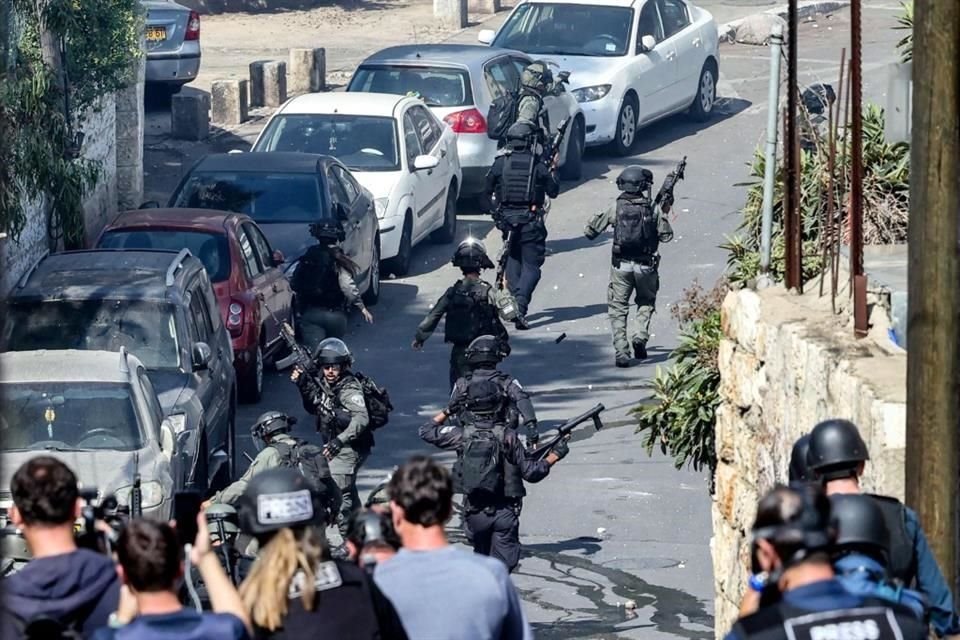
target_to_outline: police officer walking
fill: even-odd
[[[318,345],[315,362],[322,374],[319,380],[319,387],[314,387],[310,376],[304,375],[299,366],[295,367],[290,378],[297,384],[305,410],[317,417],[317,429],[325,443],[323,453],[329,461],[330,472],[342,495],[342,501],[337,522],[342,539],[347,539],[349,515],[361,506],[356,483],[358,470],[369,456],[375,440],[369,427],[369,417],[361,384],[350,370],[354,360],[346,344],[337,338],[328,338]]]
[[[467,239],[459,245],[452,259],[452,264],[461,269],[463,277],[445,292],[431,309],[418,328],[411,348],[419,351],[445,315],[445,342],[452,344],[450,359],[449,381],[452,388],[456,380],[467,373],[468,368],[464,354],[469,344],[480,335],[493,334],[509,354],[508,334],[499,317],[512,321],[516,315],[516,304],[509,292],[499,290],[480,278],[481,270],[495,267],[487,255],[484,245],[476,239]]]
[[[507,150],[496,157],[485,179],[484,196],[488,201],[487,209],[492,212],[496,226],[502,231],[507,259],[505,273],[509,289],[517,301],[518,315],[515,321],[516,328],[524,330],[529,328],[526,316],[533,293],[541,277],[541,268],[545,259],[547,234],[544,205],[546,197],[555,198],[559,193],[560,185],[553,166],[549,165],[538,149],[536,126],[524,120],[513,124],[507,132]]]
[[[778,591],[781,597],[740,618],[725,640],[794,640],[844,637],[859,640],[920,640],[926,637],[926,628],[909,609],[897,604],[848,592],[836,578],[830,562],[829,551],[835,539],[829,501],[819,488],[811,484],[797,489],[782,487],[775,488],[760,501],[753,529],[753,563],[758,571],[751,580],[750,589],[763,592]]]
[[[520,561],[519,514],[524,490],[523,481],[538,482],[547,476],[552,466],[568,454],[569,448],[565,440],[560,440],[542,460],[529,460],[516,432],[500,420],[505,400],[501,386],[492,380],[479,378],[468,382],[466,390],[466,401],[459,414],[463,426],[444,426],[452,412],[449,408],[421,427],[418,433],[423,440],[440,448],[458,451],[458,487],[464,495],[464,525],[475,552],[500,559],[512,573]]]
[[[553,76],[548,64],[540,59],[527,65],[521,73],[520,84],[520,97],[518,102],[517,121],[526,121],[536,126],[537,142],[544,144],[547,140],[550,130],[550,125],[547,112],[544,108],[544,100],[546,93],[553,87]]]
[[[624,169],[616,180],[621,193],[614,206],[593,216],[584,229],[584,235],[589,239],[596,239],[609,225],[614,227],[612,261],[608,291],[608,314],[610,319],[617,367],[630,367],[632,356],[639,360],[646,359],[650,325],[659,287],[659,243],[673,240],[673,231],[665,215],[670,209],[665,201],[659,211],[655,210],[650,193],[654,175],[648,170],[633,164]],[[631,296],[638,306],[636,318],[637,331],[628,341],[627,326]]]
[[[881,509],[890,535],[889,575],[908,586],[912,586],[926,597],[929,606],[930,622],[938,636],[960,634],[960,621],[955,613],[953,596],[933,555],[915,512],[893,497],[868,494]],[[822,482],[828,495],[861,493],[859,481],[869,457],[868,450],[855,424],[846,420],[832,419],[817,424],[811,432],[807,462],[814,475]]]

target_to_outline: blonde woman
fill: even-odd
[[[262,472],[252,478],[237,504],[241,527],[244,532],[255,537],[261,546],[259,556],[241,586],[240,595],[253,624],[255,638],[277,640],[336,638],[340,640],[406,640],[407,636],[392,605],[360,568],[346,561],[332,560],[323,533],[328,517],[321,496],[298,470],[278,468]]]

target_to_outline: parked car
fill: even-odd
[[[232,479],[236,453],[235,440],[236,386],[230,337],[220,315],[209,278],[201,262],[185,248],[178,253],[152,250],[131,251],[95,250],[66,252],[43,257],[21,278],[9,294],[0,345],[2,352],[68,349],[118,351],[123,347],[142,361],[157,392],[165,416],[169,419],[181,448],[194,453],[187,484],[202,492]]]
[[[367,305],[376,304],[380,290],[379,270],[381,243],[373,196],[338,159],[325,155],[288,152],[212,154],[200,159],[186,174],[170,198],[169,207],[225,210],[249,215],[259,226],[272,246],[281,251],[286,260],[284,271],[289,272],[291,267],[315,241],[308,233],[308,224],[324,220],[340,220],[345,232],[343,251],[361,267],[356,283]]]
[[[435,117],[421,100],[390,94],[353,94],[334,92],[305,94],[291,99],[274,114],[253,145],[253,152],[293,151],[334,155],[348,167],[359,182],[373,194],[381,241],[381,259],[386,270],[398,276],[407,275],[413,246],[430,236],[438,243],[451,243],[456,235],[456,204],[462,179],[455,133]]]
[[[428,45],[406,45],[387,48],[371,55],[360,64],[347,87],[348,92],[374,92],[404,95],[412,92],[418,94],[437,116],[445,121],[457,135],[457,148],[463,176],[460,194],[474,196],[482,190],[484,179],[497,151],[497,142],[488,137],[486,118],[491,103],[496,97],[518,89],[521,71],[533,60],[524,53],[474,45],[432,44]],[[560,176],[565,179],[580,179],[585,132],[583,114],[576,100],[565,91],[545,97],[545,105],[551,125],[555,127],[565,118],[573,119],[561,147]]]
[[[145,79],[147,83],[160,86],[172,93],[178,93],[183,85],[194,80],[198,75],[201,57],[200,38],[200,16],[197,12],[170,0],[140,0],[146,12],[145,28],[146,56]]]
[[[123,349],[119,352],[66,350],[32,351],[0,354],[0,392],[5,400],[0,407],[0,437],[3,446],[0,456],[1,483],[0,505],[4,520],[11,501],[8,489],[13,475],[24,462],[41,453],[59,458],[73,470],[84,487],[96,488],[102,497],[114,495],[121,507],[129,508],[135,478],[139,473],[143,515],[165,521],[171,517],[173,493],[184,486],[185,470],[192,468],[193,450],[177,448],[178,440],[170,420],[165,420],[150,377],[141,361]]]
[[[610,143],[617,154],[628,155],[635,144],[637,129],[672,114],[687,110],[696,120],[707,120],[713,112],[719,69],[719,56],[717,26],[711,14],[685,0],[528,0],[517,5],[499,31],[484,30],[479,33],[480,41],[498,47],[517,49],[556,64],[570,72],[571,92],[582,105],[586,119],[586,144],[591,145]]]
[[[288,280],[279,267],[284,261],[282,253],[273,250],[255,222],[246,215],[207,210],[159,209],[129,211],[121,214],[105,227],[96,244],[97,248],[116,249],[160,249],[177,251],[185,247],[202,262],[211,280],[222,320],[231,335],[239,402],[259,402],[262,397],[264,361],[286,355],[286,346],[280,332],[280,326],[269,313],[268,309],[282,322],[288,322],[295,327],[293,293]]]

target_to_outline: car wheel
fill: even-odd
[[[444,215],[443,225],[431,234],[431,240],[437,244],[447,244],[452,242],[456,239],[457,225],[457,214],[456,210],[457,198],[457,192],[455,183],[451,183],[448,189]]]
[[[367,289],[362,296],[363,301],[366,306],[373,306],[377,304],[380,294],[380,248],[379,235],[374,241],[373,256],[370,268],[370,280]]]
[[[398,277],[404,277],[409,271],[412,252],[412,224],[410,216],[408,212],[404,220],[401,238],[399,245],[398,252],[396,256],[385,261],[384,269],[387,273],[391,273]]]
[[[258,343],[256,350],[254,354],[254,360],[250,369],[245,372],[241,380],[240,398],[243,403],[250,404],[258,403],[262,396],[264,371],[264,362],[262,345]]]
[[[706,121],[711,117],[714,111],[714,106],[716,98],[716,72],[713,65],[708,61],[704,65],[700,75],[697,94],[689,110],[690,117],[697,121]]]
[[[578,118],[573,124],[564,162],[559,169],[559,175],[562,180],[573,181],[579,180],[582,176],[582,164],[585,145],[585,133],[581,122]]]
[[[615,135],[613,142],[614,153],[620,156],[625,156],[629,155],[636,141],[638,107],[636,98],[632,94],[628,94],[624,99],[618,114]]]

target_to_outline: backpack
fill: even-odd
[[[279,453],[281,458],[281,467],[296,469],[318,489],[322,489],[324,485],[324,480],[330,477],[329,467],[321,447],[297,438],[291,438],[296,442],[292,445],[284,442],[275,442],[271,444]]]
[[[651,203],[647,198],[626,197],[621,196],[618,200],[617,207],[617,215],[613,236],[614,252],[621,257],[627,259],[651,256],[656,253],[659,243],[658,222]]]
[[[371,378],[357,371],[353,375],[360,384],[363,394],[368,414],[369,421],[368,425],[371,430],[379,429],[388,423],[390,412],[394,409],[387,390],[379,385]]]
[[[460,465],[461,477],[461,487],[463,494],[475,504],[483,504],[503,495],[504,487],[503,440],[504,428],[496,424],[491,428],[480,428],[470,423],[464,428],[464,435]]]
[[[335,309],[345,307],[346,299],[340,288],[337,265],[332,253],[327,249],[318,245],[313,245],[299,260],[291,280],[291,287],[305,305]]]
[[[448,299],[444,329],[445,342],[463,345],[486,333],[493,333],[492,329],[491,312],[496,313],[495,309],[487,301],[489,284],[481,283],[486,286],[468,289],[460,281],[448,291]]]
[[[519,106],[520,92],[507,92],[493,99],[487,113],[487,137],[494,140],[500,140],[505,137],[508,129],[516,122]]]

